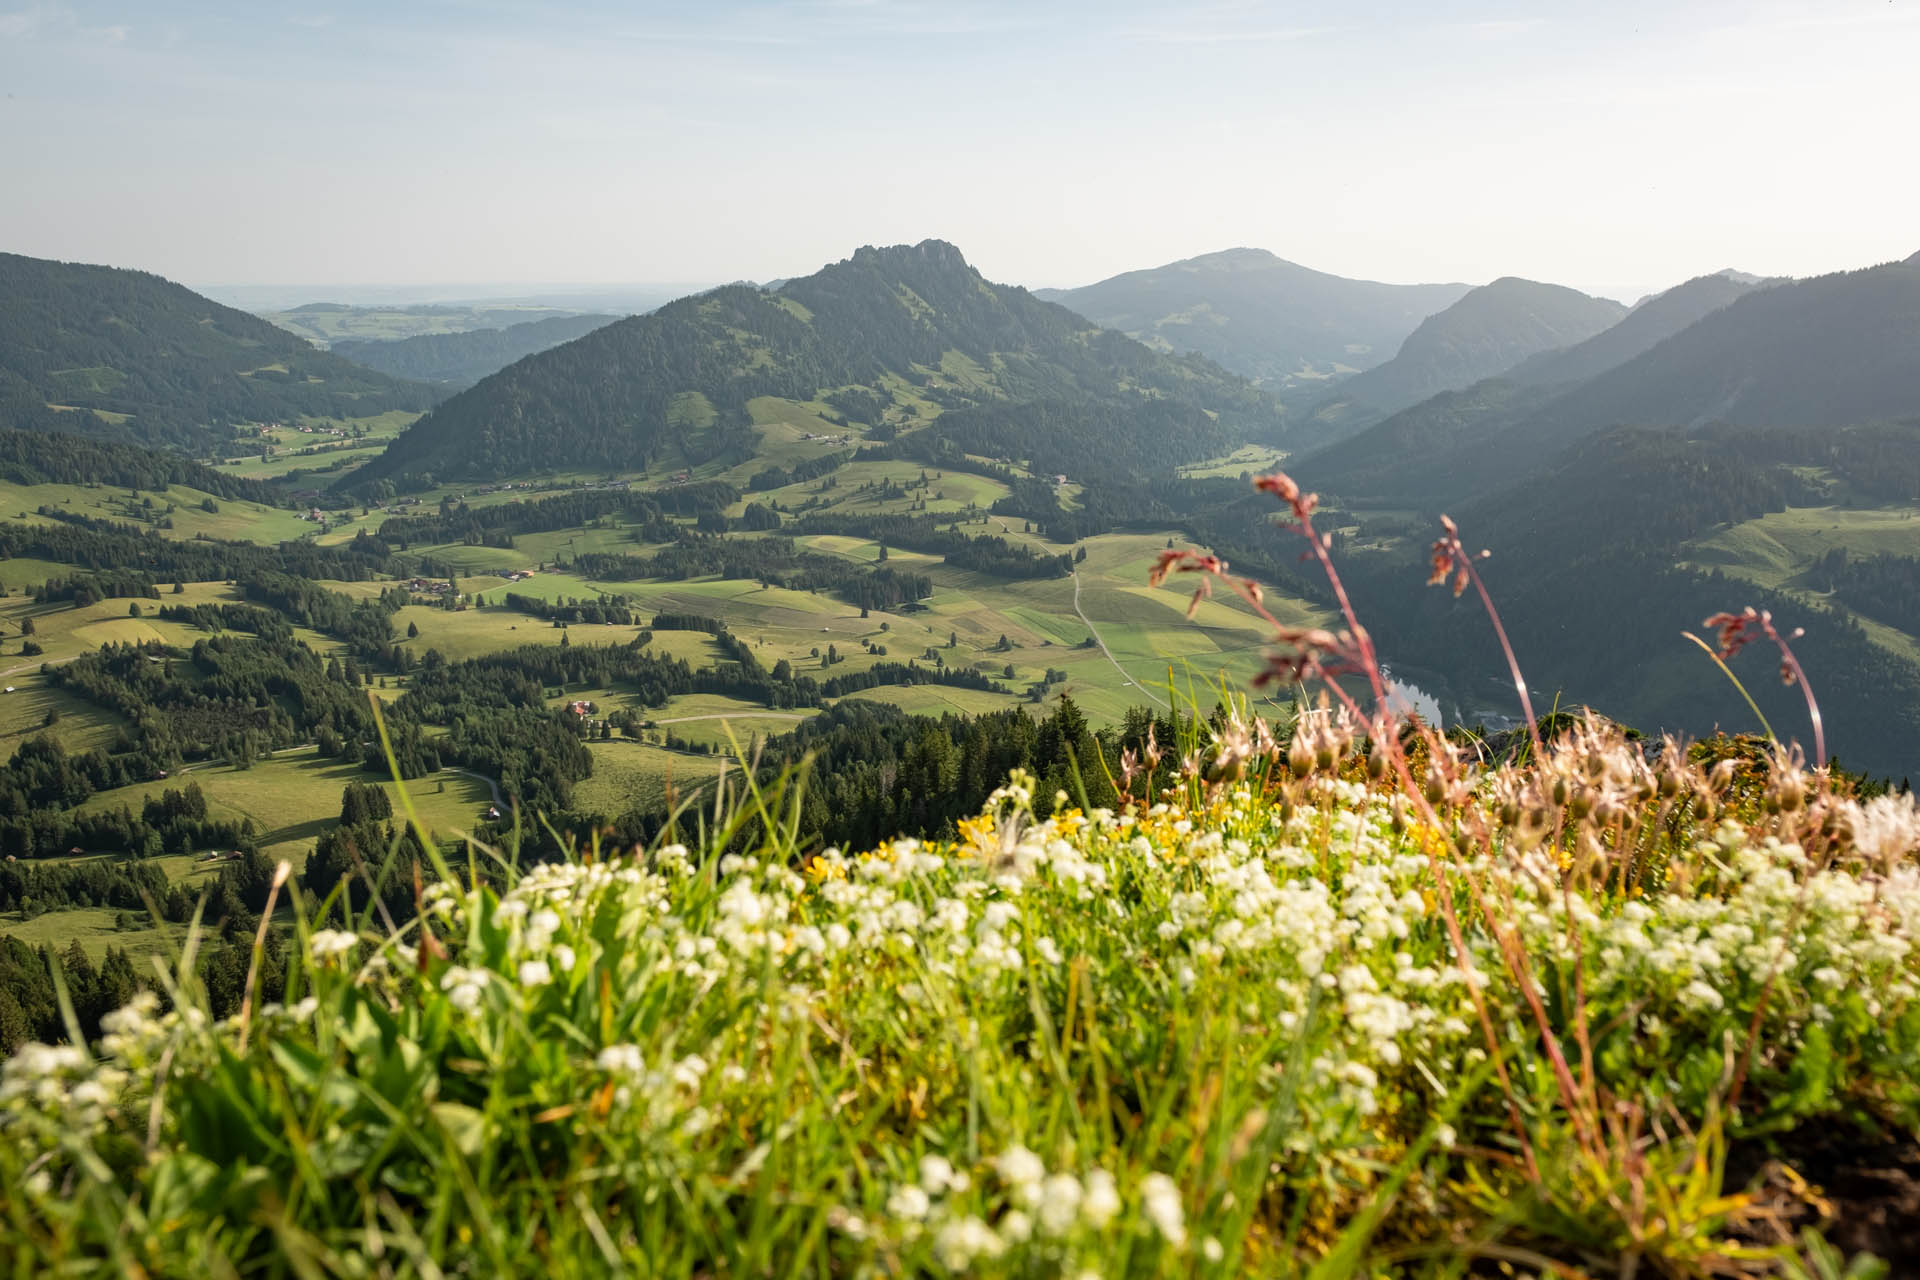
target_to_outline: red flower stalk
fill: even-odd
[[[1718,655],[1723,662],[1736,655],[1750,643],[1763,636],[1775,645],[1781,656],[1779,670],[1783,684],[1802,688],[1815,738],[1816,767],[1826,767],[1823,720],[1816,698],[1806,680],[1805,673],[1788,643],[1805,635],[1804,628],[1795,628],[1790,636],[1782,636],[1774,624],[1770,612],[1748,606],[1739,613],[1719,612],[1704,620],[1703,625],[1716,631],[1720,648]]]

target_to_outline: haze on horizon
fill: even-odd
[[[1900,149],[1920,111],[1920,7],[1909,0],[1527,6],[1480,3],[1034,3],[890,0],[685,4],[436,0],[432,3],[0,0],[0,163],[13,197],[0,204],[0,251],[143,268],[195,285],[703,281],[801,275],[866,243],[951,239],[990,279],[1070,286],[1235,245],[1258,246],[1318,269],[1389,281],[1467,281],[1519,274],[1628,298],[1719,267],[1802,276],[1905,257],[1920,248],[1920,175]]]

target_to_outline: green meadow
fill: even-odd
[[[824,680],[896,661],[974,670],[994,681],[996,689],[880,685],[839,699],[933,717],[1023,708],[1037,717],[1070,696],[1096,725],[1115,722],[1132,706],[1203,695],[1221,681],[1239,687],[1259,668],[1260,623],[1233,598],[1204,600],[1189,620],[1187,591],[1145,584],[1158,552],[1181,539],[1175,530],[1114,534],[1055,545],[1015,518],[985,514],[1008,490],[998,479],[893,460],[847,464],[828,477],[743,496],[734,512],[752,501],[850,515],[916,511],[960,517],[967,528],[1053,555],[1081,553],[1075,576],[1015,582],[946,566],[938,556],[889,547],[888,564],[930,577],[933,595],[908,607],[862,612],[832,595],[718,578],[594,582],[557,566],[592,552],[647,554],[635,527],[609,517],[583,527],[516,535],[512,548],[454,544],[409,546],[406,555],[455,571],[456,600],[411,603],[391,615],[392,636],[417,660],[432,651],[453,662],[527,645],[629,645],[656,612],[713,616],[749,645],[760,664]],[[132,727],[115,714],[53,684],[48,670],[106,645],[157,642],[184,653],[205,633],[157,618],[163,606],[242,602],[241,589],[226,582],[189,582],[154,599],[38,604],[24,593],[69,567],[23,559],[0,562],[0,682],[0,754],[44,733],[72,751],[113,748]],[[736,753],[795,728],[817,708],[780,709],[715,694],[687,694],[646,706],[627,688],[548,689],[553,706],[583,698],[643,722],[635,735],[589,742],[594,768],[573,793],[578,811],[615,816],[701,787]],[[406,502],[329,511],[325,533],[294,509],[217,499],[184,487],[143,494],[104,486],[0,484],[0,519],[41,520],[40,508],[140,525],[167,537],[345,543],[400,513],[432,512],[444,499],[482,507],[539,499],[607,476],[550,476],[528,487],[444,486]],[[148,798],[192,782],[206,794],[210,818],[247,822],[261,851],[298,866],[339,814],[344,785],[378,779],[353,763],[321,758],[309,745],[241,766],[196,762],[171,776],[92,795],[85,811],[140,810]],[[766,448],[749,466],[702,468],[742,485],[756,471],[851,448],[861,433],[834,423],[826,404],[757,399],[750,408]],[[281,425],[259,439],[273,457],[238,457],[225,471],[266,478],[380,448],[409,418],[387,414],[354,443]],[[109,912],[73,909],[0,922],[0,931],[35,940],[161,952],[169,935]],[[491,802],[487,782],[448,770],[408,784],[422,817],[442,839],[475,827]],[[547,601],[621,599],[636,613],[634,624],[555,624],[505,606],[509,593]],[[653,630],[648,651],[707,669],[723,658],[717,641],[702,631]],[[882,549],[872,539],[807,534],[802,547],[864,566],[877,563]],[[406,676],[378,670],[370,694],[388,703],[406,693]],[[296,636],[323,658],[348,655],[340,639],[300,629]],[[376,597],[390,581],[322,583],[353,600]],[[194,883],[209,881],[218,865],[184,860],[178,870]],[[959,387],[979,373],[953,360],[940,375]],[[680,410],[695,430],[712,408],[689,401]],[[909,417],[932,411],[908,395],[890,412]],[[1294,622],[1317,616],[1282,600],[1273,607]],[[26,623],[39,653],[23,653]]]

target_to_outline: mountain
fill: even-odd
[[[78,432],[145,443],[205,448],[238,423],[290,420],[306,415],[343,418],[426,408],[434,399],[431,390],[352,365],[252,315],[219,304],[158,276],[137,271],[0,254],[0,425]]]
[[[1026,460],[1035,473],[1135,474],[1218,453],[1231,442],[1279,432],[1279,411],[1268,396],[1202,358],[1166,356],[1015,287],[988,283],[951,244],[929,240],[913,246],[871,247],[773,291],[734,285],[674,302],[649,315],[627,318],[508,367],[444,402],[346,483],[419,483],[423,477],[482,477],[567,468],[603,471],[751,459],[770,420],[825,420],[877,441],[926,430],[954,450]]]
[[[1868,564],[1863,591],[1849,594],[1848,583],[1790,581],[1786,590],[1742,574],[1697,569],[1696,540],[1788,509],[1827,504],[1830,478],[1854,486],[1885,473],[1896,485],[1873,499],[1912,504],[1920,479],[1920,424],[1869,429],[1708,428],[1700,432],[1636,427],[1604,430],[1578,440],[1525,480],[1451,508],[1469,548],[1492,551],[1480,568],[1539,709],[1590,704],[1627,723],[1706,734],[1717,726],[1750,730],[1756,723],[1745,701],[1681,635],[1713,612],[1752,606],[1772,611],[1783,632],[1806,631],[1792,643],[1819,694],[1830,746],[1849,764],[1896,777],[1920,767],[1920,667],[1909,660],[1913,630],[1900,601],[1920,598],[1915,559],[1887,556]],[[1390,551],[1357,551],[1342,569],[1361,614],[1385,652],[1406,657],[1395,668],[1436,695],[1518,713],[1497,638],[1477,600],[1418,588],[1427,568],[1424,538],[1409,538]],[[1802,693],[1777,679],[1778,655],[1766,644],[1739,657],[1734,668],[1771,724],[1808,741]],[[1854,608],[1876,622],[1908,625],[1908,639],[1882,644],[1859,621]]]
[[[1532,356],[1509,371],[1505,377],[1527,385],[1550,385],[1583,381],[1628,361],[1766,282],[1743,273],[1723,272],[1696,278],[1643,301],[1616,324],[1573,346]]]
[[[496,329],[490,328],[444,334],[425,334],[391,341],[337,340],[330,349],[336,354],[366,368],[415,381],[464,388],[522,358],[578,338],[619,318],[611,315],[557,316]]]
[[[1442,392],[1290,464],[1293,475],[1304,484],[1351,499],[1416,504],[1423,508],[1446,507],[1464,493],[1482,492],[1474,467],[1486,440],[1514,426],[1552,400],[1554,390],[1492,377],[1460,390]]]
[[[1310,269],[1259,249],[1236,248],[1120,275],[1081,288],[1037,291],[1036,297],[1060,303],[1104,327],[1120,330],[1160,350],[1196,352],[1265,386],[1312,385],[1328,377],[1382,363],[1425,317],[1453,304],[1470,289],[1464,284],[1396,285],[1350,279]]]
[[[1377,420],[1441,392],[1461,389],[1507,370],[1534,354],[1579,343],[1616,324],[1628,311],[1621,303],[1589,296],[1566,287],[1506,277],[1471,291],[1451,306],[1425,320],[1409,335],[1393,358],[1340,384],[1328,406],[1340,405],[1343,418]]]
[[[1476,445],[1518,424],[1571,385],[1620,365],[1758,286],[1761,280],[1724,272],[1700,277],[1642,301],[1614,325],[1575,345],[1537,353],[1501,375],[1456,391],[1441,392],[1323,450],[1301,464],[1302,475],[1312,483],[1340,492],[1444,503],[1475,488]]]
[[[1592,379],[1555,411],[1562,439],[1616,423],[1684,426],[1718,420],[1752,426],[1840,425],[1910,415],[1920,409],[1920,262],[1909,260],[1752,291],[1639,356]]]
[[[1439,398],[1403,412],[1302,462],[1303,478],[1344,495],[1440,503],[1518,483],[1581,438],[1620,424],[1686,429],[1717,422],[1749,427],[1829,428],[1914,417],[1920,407],[1920,261],[1912,260],[1751,290],[1639,354],[1570,387],[1475,387],[1464,400]]]

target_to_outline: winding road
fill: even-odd
[[[62,665],[70,662],[83,655],[71,655],[67,657],[43,661],[35,661],[15,666],[0,672],[0,677],[9,676],[22,672],[31,671],[40,671],[45,667]]]
[[[1074,584],[1073,604],[1076,613],[1087,627],[1096,643],[1108,660],[1123,677],[1128,685],[1136,688],[1164,709],[1171,709],[1170,704],[1144,684],[1135,681],[1113,655],[1093,622],[1084,611],[1080,603],[1081,583],[1076,569],[1072,573]]]
[[[505,803],[496,780],[473,771],[458,768],[448,767],[447,771],[458,774],[484,782],[488,787],[491,794],[491,802],[497,808],[503,807]]]

